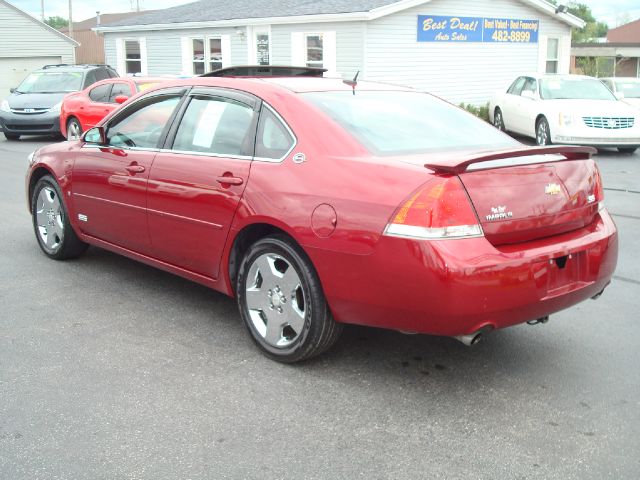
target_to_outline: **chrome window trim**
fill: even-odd
[[[292,152],[298,144],[298,140],[296,136],[292,130],[287,123],[277,111],[267,103],[263,101],[262,103],[264,107],[266,107],[286,129],[293,139],[293,142],[289,150],[280,158],[254,157],[254,161],[257,161],[273,163],[282,163]],[[257,129],[256,134],[257,136]]]
[[[229,154],[220,154],[208,152],[194,151],[183,150],[165,149],[164,148],[159,150],[160,153],[167,153],[182,154],[187,155],[208,157],[223,158],[245,160],[251,160],[254,158],[250,156],[237,155]]]
[[[143,151],[159,153],[162,150],[158,148],[134,147],[127,146],[109,145],[111,144],[101,145],[93,143],[84,143],[80,148],[99,149],[107,149],[112,148],[120,150],[133,151],[137,151],[141,152]]]

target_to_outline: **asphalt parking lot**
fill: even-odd
[[[261,355],[246,335],[233,300],[190,282],[96,248],[76,261],[56,262],[45,258],[36,244],[23,192],[28,153],[51,140],[35,139],[7,142],[0,134],[0,204],[5,222],[0,248],[0,479],[317,479],[419,479],[636,479],[640,477],[640,228],[640,152],[630,156],[604,150],[596,158],[604,177],[606,202],[620,230],[620,260],[614,281],[601,297],[555,315],[547,325],[519,326],[495,333],[470,349],[451,339],[349,327],[335,348],[316,360],[295,366],[279,365]]]

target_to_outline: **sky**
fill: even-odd
[[[75,22],[96,16],[97,9],[104,13],[117,13],[135,10],[139,2],[140,10],[166,8],[192,2],[194,0],[110,0],[106,2],[102,0],[73,0],[73,18]],[[600,21],[604,21],[612,28],[622,23],[640,18],[640,0],[580,0],[580,3],[586,3],[591,9],[595,17]],[[45,17],[54,16],[68,17],[69,0],[44,0]],[[41,0],[7,0],[12,4],[38,18],[41,18]],[[559,0],[558,4],[564,1]]]

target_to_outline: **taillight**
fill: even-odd
[[[397,211],[385,230],[385,235],[424,239],[438,239],[476,237],[484,234],[465,190],[459,178],[455,177],[438,177],[426,183],[406,201]]]
[[[600,172],[598,167],[594,162],[595,172],[595,185],[594,187],[595,201],[598,202],[598,212],[604,208],[604,194],[602,181]]]

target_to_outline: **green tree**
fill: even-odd
[[[68,20],[62,17],[58,16],[51,16],[47,18],[46,18],[44,22],[45,23],[53,28],[58,29],[60,29],[68,26],[69,23]]]
[[[608,25],[604,22],[599,22],[594,16],[589,6],[583,3],[572,1],[566,3],[569,13],[585,21],[586,25],[582,29],[572,28],[572,43],[583,43],[593,41],[594,39],[606,36],[608,29]],[[557,5],[559,1],[555,0],[549,0],[552,4]]]

